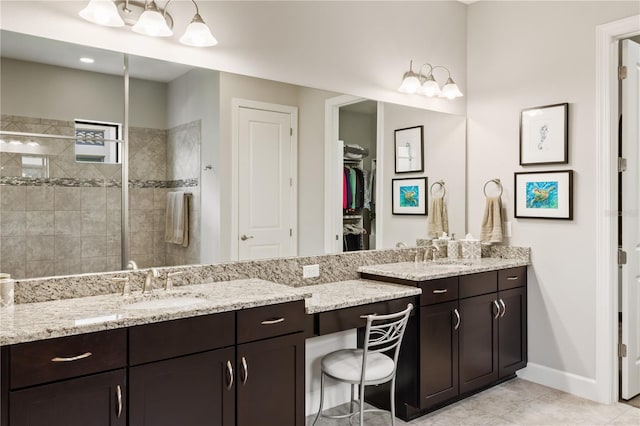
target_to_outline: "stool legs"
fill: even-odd
[[[324,397],[324,390],[325,376],[324,372],[321,372],[321,383],[320,402],[320,406],[317,414],[313,422],[312,426],[315,426],[317,422],[321,415],[323,407]]]
[[[391,422],[391,426],[395,426],[395,383],[396,379],[394,374],[394,376],[391,382],[390,391],[390,408]]]

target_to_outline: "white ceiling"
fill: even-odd
[[[114,75],[123,75],[124,57],[122,53],[47,39],[9,31],[0,30],[0,56],[19,60],[43,63],[58,66]],[[130,56],[129,63],[130,77],[163,82],[169,82],[182,75],[193,68],[191,66],[136,56]],[[80,63],[80,57],[90,57],[96,61],[92,64]]]

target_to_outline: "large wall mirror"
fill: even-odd
[[[295,194],[291,215],[293,225],[286,232],[295,241],[293,255],[314,255],[353,249],[344,243],[345,229],[365,228],[368,238],[354,249],[388,248],[401,241],[410,245],[427,233],[427,217],[396,217],[391,214],[391,180],[394,176],[393,130],[424,125],[425,171],[414,176],[427,176],[429,184],[438,180],[446,182],[450,232],[465,233],[465,117],[361,99],[335,104],[344,94],[138,57],[128,57],[129,93],[125,100],[123,65],[126,61],[122,54],[4,31],[1,35],[0,162],[0,271],[24,278],[119,270],[126,264],[122,251],[140,267],[219,262],[242,258],[243,234],[249,243],[257,239],[243,231],[240,215],[247,210],[238,201],[245,175],[239,163],[243,157],[239,125],[247,109],[262,110],[264,105],[295,111],[295,142],[290,183]],[[368,153],[354,162],[371,184],[366,221],[344,222],[342,177],[346,162],[356,148]],[[188,240],[167,241],[168,214],[174,223],[187,204]],[[253,197],[256,224],[264,227],[270,217],[258,195]],[[250,152],[276,162],[276,142]],[[253,129],[267,138],[274,136],[273,127],[256,125]],[[270,186],[268,171],[251,175],[266,188]],[[327,129],[335,129],[334,148],[327,150]],[[128,193],[122,196],[122,176],[129,180]],[[332,193],[336,204],[329,206],[325,198]],[[335,107],[335,123],[326,123],[331,119],[331,104]],[[128,135],[127,156],[123,151],[126,131]],[[326,182],[335,178],[336,185],[328,190]],[[325,170],[336,175],[325,180]],[[251,163],[247,171],[263,166]],[[126,100],[129,113],[126,119],[124,113]],[[128,221],[123,233],[122,217]],[[172,194],[181,194],[179,203]]]

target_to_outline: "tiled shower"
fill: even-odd
[[[74,140],[35,138],[12,141],[4,136],[0,152],[0,270],[17,278],[25,278],[116,270],[121,269],[121,166],[116,164],[79,163],[75,161]],[[200,184],[200,158],[201,126],[199,120],[166,129],[156,129],[133,127],[129,129],[129,256],[141,267],[199,263],[200,257]],[[164,242],[166,192],[177,190],[190,193],[190,244],[187,248]],[[6,131],[74,136],[74,122],[29,117],[1,115],[0,128]],[[46,158],[46,171],[39,177],[25,177],[22,157],[27,154]]]

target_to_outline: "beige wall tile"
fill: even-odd
[[[106,257],[107,253],[107,242],[105,236],[94,236],[90,237],[82,237],[81,242],[81,255],[82,259],[87,258]]]
[[[54,211],[26,211],[26,227],[25,231],[26,235],[54,235]]]
[[[26,187],[26,210],[31,211],[50,211],[54,210],[54,187],[48,186],[41,186],[37,187]]]
[[[24,262],[25,256],[26,242],[24,236],[20,236],[16,237],[4,237],[0,238],[0,258],[3,262],[23,260]],[[2,272],[5,272],[1,267]]]
[[[0,211],[4,212],[7,211],[24,211],[26,207],[26,187],[18,186],[8,186],[2,185],[2,193],[0,197]]]
[[[54,260],[54,236],[26,236],[26,258],[27,262],[31,261],[48,260]],[[27,267],[27,274],[29,274],[29,267]]]
[[[81,238],[76,236],[58,236],[58,235],[54,237],[54,254],[56,261],[61,260],[76,260],[80,259],[81,255]]]
[[[0,213],[0,236],[20,236],[25,235],[26,213],[23,211],[13,212],[15,211],[8,211]]]
[[[106,210],[83,210],[81,213],[81,236],[102,236],[106,235]]]
[[[56,211],[62,211],[75,210],[79,211],[81,208],[81,192],[82,188],[76,187],[55,187],[54,192],[54,206]]]
[[[98,210],[101,211],[106,209],[106,188],[100,187],[85,187],[81,189],[81,210],[85,211],[89,210],[94,211]]]
[[[55,275],[55,266],[53,260],[46,260],[42,261],[26,261],[26,276],[29,278],[42,277],[51,276]]]
[[[54,211],[54,235],[81,236],[81,211]]]

